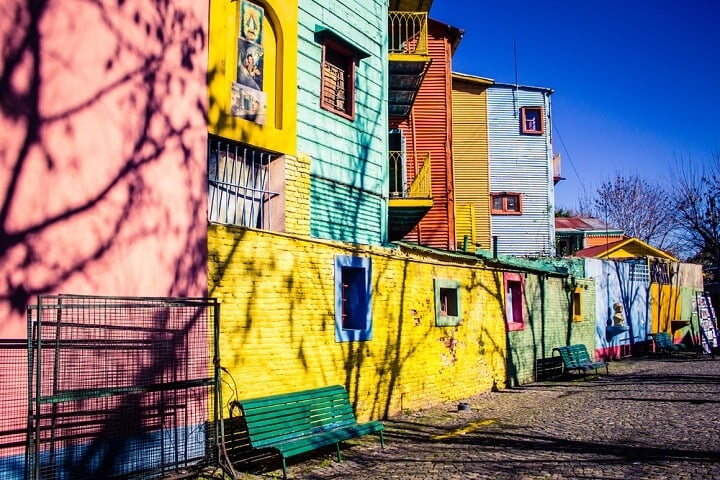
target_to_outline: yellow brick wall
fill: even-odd
[[[341,244],[212,224],[209,229],[209,264],[210,294],[221,302],[220,348],[222,364],[233,378],[225,377],[223,396],[225,404],[234,397],[246,398],[335,384],[347,386],[359,419],[382,418],[405,409],[416,409],[432,403],[463,399],[496,386],[504,388],[506,348],[498,274],[476,267],[429,258],[412,257],[400,251],[376,247],[350,248]],[[336,255],[353,255],[371,258],[373,337],[371,341],[340,343],[334,340],[334,260]],[[461,283],[461,303],[463,324],[457,327],[435,327],[433,278],[456,280]]]
[[[309,235],[310,229],[310,207],[309,203],[310,195],[310,164],[311,160],[309,156],[302,154],[298,157],[286,156],[285,161],[285,232],[298,235]]]

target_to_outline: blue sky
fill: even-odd
[[[580,0],[490,2],[467,0],[433,0],[430,17],[466,31],[453,59],[453,71],[491,78],[502,83],[515,83],[514,44],[517,49],[517,76],[520,84],[547,87],[555,90],[552,96],[553,150],[561,154],[563,180],[556,187],[556,208],[576,208],[583,189],[592,195],[602,181],[614,177],[616,173],[637,174],[646,179],[662,181],[668,179],[678,161],[707,164],[720,147],[720,2],[690,0],[686,1],[612,0],[594,3]]]

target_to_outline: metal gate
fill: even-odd
[[[219,304],[213,299],[113,297],[61,295],[39,297],[37,305],[28,308],[28,429],[26,451],[26,479],[65,479],[154,478],[183,469],[199,467],[217,462],[216,394],[217,378]]]

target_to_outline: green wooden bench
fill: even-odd
[[[382,448],[384,447],[383,424],[377,420],[358,424],[346,390],[342,385],[336,385],[303,391],[238,401],[247,429],[250,445],[255,449],[269,448],[278,452],[282,459],[283,478],[287,478],[287,458],[330,445],[336,445],[337,460],[341,462],[340,445],[342,441],[372,433],[379,433]]]
[[[574,371],[582,372],[585,379],[589,371],[594,371],[596,377],[599,377],[599,369],[606,368],[606,374],[609,374],[609,366],[608,362],[602,361],[593,361],[590,357],[585,344],[576,344],[560,347],[553,348],[553,354],[556,350],[562,359],[565,372],[568,373]]]
[[[675,344],[672,338],[669,333],[665,332],[658,332],[658,333],[649,334],[653,340],[655,347],[655,351],[659,353],[669,353],[671,354],[677,352],[685,351],[687,348],[683,343]]]

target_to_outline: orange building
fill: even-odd
[[[427,64],[423,80],[408,116],[394,115],[391,107],[389,124],[390,130],[390,151],[400,151],[404,161],[404,171],[398,175],[391,167],[390,195],[392,201],[394,174],[405,179],[396,183],[410,184],[419,176],[425,163],[430,161],[431,202],[421,221],[399,238],[389,238],[394,241],[401,239],[427,246],[449,250],[455,250],[454,184],[451,152],[452,137],[451,59],[464,31],[438,21],[428,20],[427,49],[431,62]]]

